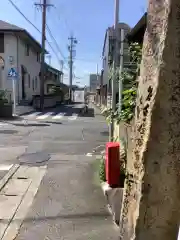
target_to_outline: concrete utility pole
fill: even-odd
[[[117,69],[118,51],[118,32],[119,14],[119,0],[115,0],[115,5],[114,28],[114,38],[115,46],[113,56],[114,57],[113,62],[113,71],[112,88],[112,104],[111,109],[112,107],[112,113],[110,127],[110,140],[113,141],[114,125],[114,113],[116,110],[116,93],[115,89],[116,83],[116,73]]]
[[[40,106],[41,112],[44,108],[44,88],[45,70],[45,50],[46,32],[46,13],[47,7],[52,6],[54,5],[50,4],[47,4],[47,0],[43,0],[43,3],[35,3],[35,6],[43,8],[42,9],[42,41],[41,45],[42,49],[41,56],[41,62],[40,79]]]
[[[67,38],[70,40],[70,46],[69,44],[68,49],[70,54],[69,59],[69,98],[71,102],[72,100],[72,90],[73,74],[73,53],[75,50],[74,48],[77,43],[76,37],[75,39],[72,35],[71,37]]]
[[[123,61],[124,53],[124,29],[121,29],[121,42],[120,57],[120,62],[119,77],[120,75],[119,84],[119,103],[118,112],[121,113],[122,105],[122,93],[123,89],[122,82],[121,76],[122,78],[123,65],[124,59]]]
[[[61,80],[62,84],[63,82],[63,78],[64,72],[63,74],[64,68],[64,61],[62,59],[60,62],[60,70],[62,71]]]

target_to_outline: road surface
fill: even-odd
[[[90,109],[89,115],[83,116],[80,112],[82,105],[73,104],[69,106],[64,106],[41,113],[36,112],[26,115],[22,119],[7,123],[3,126],[4,122],[1,122],[2,126],[0,143],[2,147],[0,151],[4,151],[4,159],[1,159],[0,165],[8,165],[16,163],[33,168],[39,168],[46,166],[46,172],[42,179],[41,184],[37,186],[37,193],[34,198],[31,206],[25,205],[24,210],[27,214],[20,228],[16,234],[16,240],[39,240],[52,239],[85,240],[118,239],[118,232],[113,225],[111,216],[109,216],[102,191],[95,175],[95,157],[91,154],[96,147],[104,144],[108,136],[107,127],[102,116]],[[18,218],[14,220],[15,224],[21,220]],[[32,179],[37,176],[32,175]],[[8,149],[12,149],[8,153]],[[23,178],[18,178],[24,181]]]

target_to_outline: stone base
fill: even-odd
[[[108,204],[108,209],[110,212],[112,214],[114,223],[119,226],[120,220],[120,214],[122,205],[123,195],[123,188],[112,188],[107,184],[109,183],[105,182],[103,183],[102,184],[102,188]]]

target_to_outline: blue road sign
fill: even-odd
[[[18,76],[18,75],[15,69],[13,68],[11,68],[8,73],[8,77],[12,77],[17,78]]]

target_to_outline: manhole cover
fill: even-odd
[[[26,153],[20,156],[19,159],[20,163],[33,164],[42,163],[49,160],[50,159],[50,155],[48,153],[40,152],[37,152],[33,153]]]

